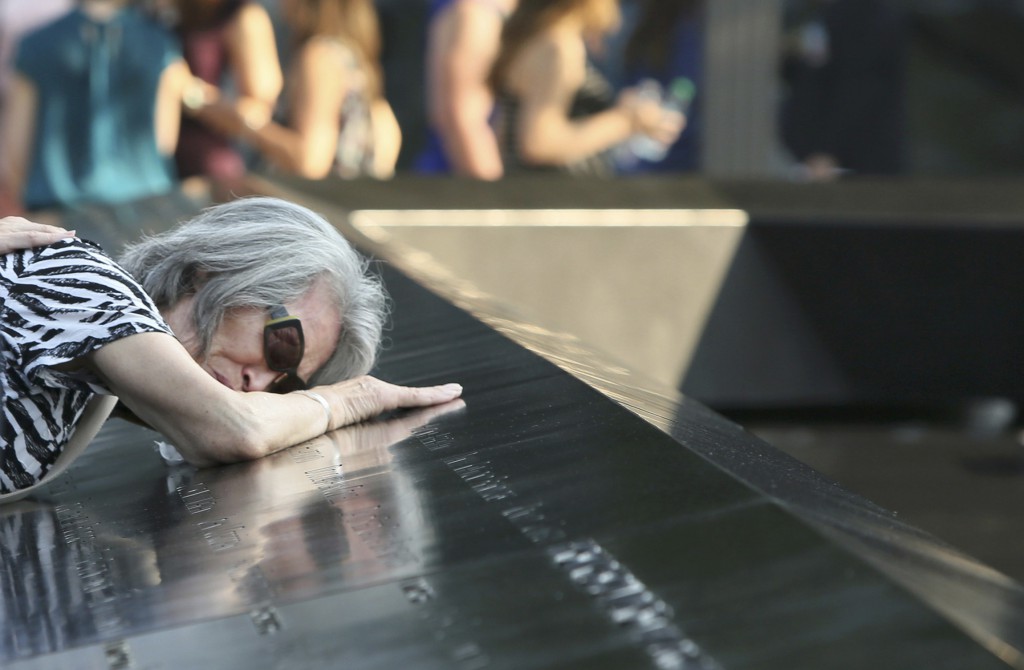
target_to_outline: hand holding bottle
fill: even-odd
[[[620,154],[620,163],[635,162],[640,159],[652,162],[662,160],[670,147],[678,138],[686,123],[685,114],[694,96],[694,86],[688,78],[675,79],[666,93],[658,83],[651,79],[642,80],[636,87],[623,91],[619,101],[630,110],[635,131]]]

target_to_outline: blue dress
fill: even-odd
[[[23,200],[28,209],[72,205],[83,202],[116,203],[171,191],[176,183],[172,159],[159,153],[155,136],[155,103],[160,77],[166,68],[181,55],[173,34],[132,7],[123,9],[106,22],[96,22],[78,8],[22,38],[15,59],[15,69],[32,83],[37,93],[36,123]]]

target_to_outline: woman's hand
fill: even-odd
[[[631,88],[622,91],[617,102],[628,114],[634,132],[644,134],[665,145],[672,145],[677,139],[687,123],[684,115],[678,112],[664,109],[659,101],[638,94],[637,89]]]
[[[363,421],[388,411],[401,408],[424,407],[445,403],[460,397],[463,388],[457,384],[426,387],[410,387],[394,385],[369,376],[364,376],[327,386],[315,388],[312,390],[325,396],[331,407],[329,430]]]
[[[75,237],[75,231],[69,231],[55,226],[32,222],[20,217],[11,217],[0,218],[0,253],[4,254],[12,252],[50,244],[68,238]]]

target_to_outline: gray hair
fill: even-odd
[[[387,298],[379,278],[368,272],[368,262],[321,216],[299,205],[275,198],[251,196],[207,208],[192,219],[164,233],[147,237],[126,247],[119,260],[160,308],[170,307],[183,297],[195,294],[193,318],[200,344],[200,356],[206,356],[213,336],[227,311],[242,307],[270,307],[295,300],[304,294],[318,278],[325,278],[336,299],[342,322],[337,346],[327,363],[308,380],[310,384],[331,383],[367,373],[375,362],[387,313]]]

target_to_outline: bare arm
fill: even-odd
[[[348,84],[333,45],[325,40],[313,40],[302,49],[291,72],[291,97],[288,102],[292,112],[291,128],[272,122],[243,134],[243,138],[253,143],[272,163],[285,170],[309,178],[318,179],[327,176],[333,163],[339,135],[339,115]]]
[[[520,157],[529,164],[564,165],[586,158],[625,140],[633,131],[632,119],[625,109],[618,107],[578,120],[569,119],[569,111],[574,95],[585,79],[586,54],[583,42],[559,35],[545,34],[526,47],[510,73],[511,83],[521,102],[518,132]]]
[[[394,173],[401,146],[402,136],[399,124],[390,105],[385,99],[381,98],[373,102],[370,109],[374,148],[374,156],[373,176],[380,178],[390,178]]]
[[[457,174],[491,180],[500,178],[504,172],[496,137],[488,121],[493,107],[493,97],[486,80],[500,44],[501,20],[496,12],[475,2],[457,2],[452,5],[450,12],[432,34],[431,80],[436,89],[432,102],[432,117],[444,143],[445,151]]]
[[[242,7],[234,22],[228,28],[226,37],[230,63],[237,88],[237,97],[233,99],[225,97],[217,86],[197,80],[192,85],[201,91],[201,106],[188,112],[194,117],[224,135],[235,135],[245,129],[245,123],[263,125],[271,118],[275,104],[284,84],[271,20],[265,9],[257,3],[248,3]]]
[[[329,430],[361,421],[391,409],[432,405],[449,401],[461,395],[461,388],[456,385],[420,388],[399,387],[368,377],[315,388],[331,405],[330,422],[318,401],[298,393],[284,395],[236,392],[217,382],[198,366],[175,338],[159,333],[146,333],[128,337],[106,345],[91,355],[91,365],[97,373],[134,413],[170,439],[189,462],[199,466],[258,458],[318,436]]]
[[[569,112],[573,98],[586,77],[586,52],[582,39],[567,38],[564,34],[550,33],[540,37],[525,49],[513,72],[512,88],[522,100],[518,131],[520,139],[519,149],[525,162],[544,165],[566,165],[608,149],[625,140],[634,133],[645,133],[667,142],[674,141],[683,127],[683,115],[664,113],[657,102],[641,99],[631,90],[624,91],[615,106],[605,111],[579,119],[570,119]]]
[[[283,87],[283,79],[271,20],[263,6],[254,2],[243,6],[234,22],[230,26],[227,34],[228,48],[239,97],[262,103],[272,109]]]
[[[178,59],[167,67],[162,74],[158,86],[155,116],[155,133],[158,150],[164,155],[170,155],[174,153],[178,141],[181,117],[181,102],[183,93],[191,78],[190,72],[187,65],[183,59]]]

